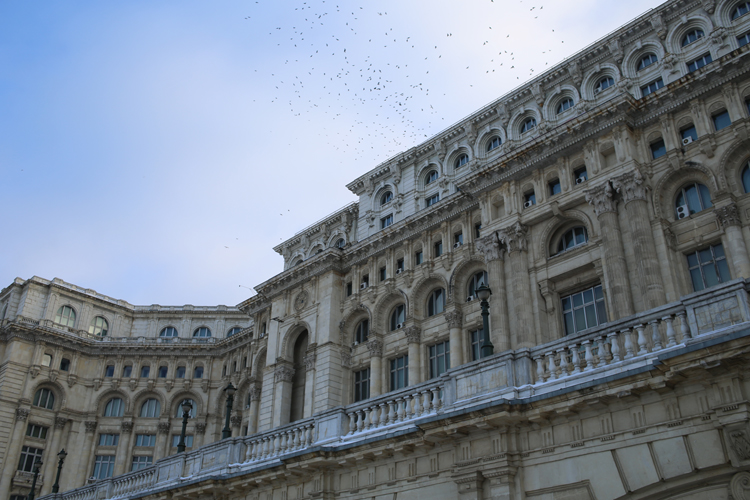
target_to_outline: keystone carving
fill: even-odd
[[[494,232],[491,234],[476,240],[475,245],[476,249],[484,256],[485,262],[489,263],[489,262],[503,259],[504,255],[504,251],[496,233]]]
[[[574,61],[568,65],[567,69],[574,82],[577,86],[581,85],[583,78],[583,73],[581,68],[578,62]]]
[[[726,33],[726,29],[722,27],[718,27],[710,33],[709,37],[712,43],[721,46],[725,44]]]
[[[609,182],[607,183],[590,189],[585,191],[585,200],[593,207],[597,217],[601,216],[604,213],[610,212],[617,213],[617,208],[612,188]]]
[[[628,173],[612,179],[612,184],[616,191],[622,195],[623,199],[626,204],[632,201],[639,200],[646,200],[646,195],[647,187],[641,174],[637,169],[635,172]]]
[[[88,433],[94,433],[96,430],[97,426],[97,422],[95,421],[86,421],[84,422],[85,428],[85,432]]]
[[[133,428],[133,422],[127,421],[125,421],[121,423],[121,432],[125,434],[128,434],[132,432]]]
[[[197,434],[204,434],[206,430],[206,424],[204,423],[196,423],[195,426],[195,430]]]
[[[528,244],[527,236],[528,232],[528,227],[517,222],[515,224],[498,232],[498,237],[502,243],[504,243],[507,247],[510,254],[516,251],[526,251]]]
[[[342,349],[341,352],[341,360],[342,366],[346,368],[350,368],[352,364],[352,358],[351,354],[348,349]]]
[[[371,357],[375,356],[378,357],[382,357],[383,353],[383,342],[379,340],[372,340],[367,343],[367,347]],[[351,356],[348,361],[351,363]]]
[[[701,0],[701,5],[704,10],[709,14],[713,14],[713,13],[715,9],[715,0]]]
[[[285,365],[277,365],[274,372],[274,377],[276,382],[291,382],[293,378],[295,371],[292,367]]]
[[[459,310],[454,310],[443,315],[445,319],[448,324],[449,328],[460,328],[462,323],[462,314]]]
[[[735,204],[731,204],[726,206],[717,208],[714,211],[718,221],[722,227],[737,226],[741,226],[740,212],[738,208]]]
[[[26,421],[27,418],[30,413],[30,411],[26,409],[23,409],[20,408],[16,409],[16,420],[21,421]]]
[[[613,39],[608,45],[610,52],[615,59],[618,64],[622,62],[624,55],[619,39]]]
[[[419,343],[421,336],[421,329],[416,326],[410,326],[405,329],[405,333],[408,343]]]

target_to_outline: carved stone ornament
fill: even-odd
[[[443,315],[445,319],[448,324],[449,328],[460,328],[462,321],[462,314],[459,310],[454,310]]]
[[[96,430],[97,426],[97,422],[95,421],[86,421],[84,422],[85,428],[85,432],[88,433],[94,433]]]
[[[308,293],[305,291],[301,291],[296,297],[294,301],[294,307],[296,311],[300,311],[301,310],[306,306],[308,299]]]
[[[732,448],[741,460],[746,460],[750,459],[750,441],[748,438],[747,433],[743,430],[736,430],[729,433]]]
[[[664,40],[666,36],[667,32],[666,24],[663,17],[661,13],[657,13],[650,18],[650,22],[660,39]]]
[[[680,60],[673,54],[667,53],[662,60],[662,64],[665,69],[671,73],[676,72],[677,70],[677,64]]]
[[[127,421],[125,421],[121,423],[121,432],[125,434],[128,434],[132,432],[133,428],[133,422]]]
[[[16,410],[16,420],[21,421],[26,421],[27,418],[30,413],[30,411],[26,409],[19,408],[17,409]]]
[[[730,490],[733,500],[750,500],[750,473],[746,471],[737,473],[733,476],[730,482]]]
[[[632,201],[641,200],[646,200],[646,195],[647,187],[641,174],[637,169],[635,172],[631,172],[612,179],[612,184],[616,191],[622,195],[624,203],[626,204]]]
[[[597,216],[609,212],[617,213],[617,208],[613,190],[609,182],[585,191],[585,199],[594,209]]]
[[[701,0],[701,5],[704,10],[709,14],[713,14],[713,13],[715,9],[715,4],[716,4],[715,0]]]
[[[621,63],[624,56],[623,50],[620,43],[619,39],[616,38],[609,42],[608,47],[612,55],[615,59],[618,64]]]
[[[344,333],[346,325],[346,321],[342,319],[339,323],[339,325],[338,325],[340,333]]]
[[[204,423],[196,423],[195,426],[195,430],[197,434],[204,434],[206,430],[206,424]]]
[[[167,422],[159,422],[157,426],[157,432],[160,434],[168,434],[170,431],[171,427],[169,423]]]
[[[55,420],[55,424],[54,424],[56,429],[63,429],[66,424],[70,420],[64,417],[56,417]]]
[[[735,204],[731,204],[726,206],[717,208],[714,211],[718,221],[722,227],[735,226],[741,226],[740,212]]]
[[[230,420],[232,427],[238,427],[241,425],[242,421],[242,417],[239,415],[233,415],[230,419]]]
[[[367,347],[371,357],[375,356],[376,357],[382,357],[383,353],[383,342],[379,340],[372,340],[367,343]],[[351,356],[349,362],[351,364]]]
[[[249,393],[249,399],[251,402],[254,401],[260,401],[261,397],[261,387],[257,386],[254,386],[250,388]]]
[[[309,371],[315,369],[316,358],[316,354],[314,352],[304,356],[303,361],[306,371]]]
[[[409,326],[404,330],[408,343],[419,343],[421,338],[421,329],[416,326]]]
[[[526,251],[528,244],[527,236],[528,232],[528,227],[517,221],[515,224],[498,232],[498,237],[507,247],[510,254],[516,251]]]
[[[583,79],[583,73],[581,68],[578,62],[572,61],[567,68],[569,73],[576,85],[580,86]]]
[[[709,35],[709,37],[712,43],[721,46],[723,46],[725,42],[724,41],[726,37],[726,29],[722,27],[718,27],[712,31]]]
[[[484,237],[480,238],[475,241],[475,248],[484,256],[485,262],[489,263],[489,262],[503,259],[504,251],[502,246],[495,232],[494,232]]]
[[[295,371],[292,367],[285,365],[277,365],[274,371],[274,377],[276,382],[291,382],[293,378]]]

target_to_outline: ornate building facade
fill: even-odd
[[[1,328],[0,411],[1,500],[28,493],[30,464],[40,455],[45,461],[39,493],[50,493],[58,448],[70,451],[57,499],[84,500],[111,498],[334,499],[579,499],[750,499],[750,409],[747,377],[750,346],[750,194],[750,4],[743,1],[671,0],[430,139],[380,165],[346,186],[360,198],[274,248],[284,259],[284,272],[255,287],[258,294],[235,307],[138,307],[56,280],[17,280],[0,293]],[[484,338],[477,289],[482,283],[491,287],[489,333],[495,354],[483,357],[479,348]],[[193,400],[187,453],[175,453],[179,403]],[[228,382],[237,387],[229,439],[219,440]]]

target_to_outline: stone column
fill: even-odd
[[[250,406],[248,426],[248,436],[257,433],[258,419],[259,405],[261,393],[261,389],[260,384],[256,381],[252,381],[249,392]]]
[[[733,265],[733,269],[736,275],[733,278],[741,277],[746,278],[750,277],[750,260],[745,242],[742,234],[740,213],[738,207],[733,203],[727,206],[717,207],[714,211],[718,221],[724,230],[724,235],[723,242],[731,260]]]
[[[195,424],[195,429],[194,438],[193,449],[196,449],[204,444],[206,427],[207,424],[204,422],[200,422]]]
[[[295,371],[291,363],[278,357],[274,371],[274,410],[272,422],[272,428],[278,427],[289,423],[291,406],[292,387],[292,383]]]
[[[315,392],[316,358],[315,346],[311,345],[312,349],[309,346],[307,353],[303,358],[303,362],[306,371],[305,386],[305,397],[303,414],[303,418],[312,417],[315,399]]]
[[[163,421],[158,423],[156,441],[154,449],[153,462],[154,463],[158,460],[165,457],[168,453],[169,447],[171,445],[170,440],[170,433],[171,427],[168,421]]]
[[[85,433],[84,443],[82,449],[82,455],[80,458],[80,467],[83,469],[80,475],[78,487],[84,486],[86,484],[86,480],[93,474],[93,454],[97,425],[97,421],[84,421]]]
[[[368,341],[367,345],[370,355],[370,397],[373,398],[382,394],[382,385],[383,375],[382,366],[383,342],[378,339]]]
[[[533,301],[531,295],[531,287],[528,268],[527,251],[527,238],[528,228],[518,222],[513,225],[498,232],[498,239],[507,246],[511,269],[511,278],[513,294],[513,303],[514,309],[513,313],[516,318],[516,331],[511,332],[510,348],[515,349],[527,347],[532,347],[536,345],[536,337],[533,327]]]
[[[613,197],[613,191],[610,184],[607,183],[590,189],[585,192],[586,201],[593,206],[598,219],[601,233],[603,261],[604,261],[605,285],[610,301],[608,314],[611,321],[634,314],[634,310],[627,266],[618,216],[616,202]]]
[[[15,412],[15,418],[14,427],[9,434],[10,440],[6,449],[6,460],[0,478],[0,482],[9,492],[12,479],[15,473],[17,467],[21,449],[24,439],[29,411],[28,409],[21,408],[17,408]]]
[[[646,191],[647,187],[640,172],[636,170],[635,172],[627,173],[612,180],[613,187],[622,195],[631,231],[631,235],[638,275],[640,291],[644,299],[644,311],[665,304],[666,296],[662,282],[661,271],[650,221]]]
[[[128,463],[130,454],[133,425],[133,421],[123,421],[121,424],[121,428],[118,446],[116,451],[115,460],[114,471],[113,475],[116,476],[124,473],[129,472],[130,468]],[[158,459],[154,456],[154,462]],[[156,448],[154,453],[156,456]]]
[[[60,443],[64,442],[63,435],[65,427],[69,420],[64,417],[56,417],[55,419],[53,432],[50,440],[50,444],[45,457],[45,462],[42,469],[41,476],[45,478],[55,478],[57,467],[57,454],[61,448]],[[42,495],[50,493],[54,480],[50,481],[45,481],[41,488],[40,493]],[[55,360],[60,359],[57,356]]]
[[[448,368],[458,367],[464,363],[464,356],[463,337],[461,329],[462,323],[462,313],[458,310],[454,310],[443,315],[449,327],[450,343],[450,365]]]
[[[419,327],[413,325],[406,328],[405,332],[408,344],[408,369],[409,385],[414,385],[422,382],[421,371],[421,331]]]
[[[505,275],[504,250],[496,232],[476,240],[476,249],[484,255],[489,279],[488,285],[492,291],[492,295],[489,300],[490,306],[490,339],[495,348],[495,352],[501,352],[510,349],[510,329]]]

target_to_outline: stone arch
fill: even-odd
[[[720,190],[716,177],[712,171],[700,163],[694,162],[685,162],[683,167],[673,171],[659,180],[653,190],[653,203],[657,218],[661,218],[674,221],[676,219],[673,206],[677,190],[681,188],[683,185],[692,180],[700,182],[707,186],[713,201]]]
[[[283,335],[279,357],[285,360],[291,360],[293,357],[293,350],[294,344],[299,336],[304,332],[308,332],[310,340],[312,340],[312,330],[307,322],[299,320],[289,327]]]
[[[588,100],[596,100],[599,94],[595,93],[595,89],[600,79],[606,76],[610,76],[614,79],[615,88],[622,77],[618,66],[613,63],[603,63],[595,65],[593,69],[584,77],[581,86],[581,98]],[[609,95],[608,89],[601,93]]]
[[[315,257],[313,256],[318,255],[316,254],[325,250],[324,244],[320,242],[316,242],[311,245],[311,246],[307,252],[307,258]]]
[[[408,309],[410,317],[422,319],[425,317],[424,309],[426,308],[426,303],[429,293],[438,288],[443,288],[448,293],[448,284],[443,276],[439,274],[432,274],[422,278],[416,282],[412,289],[412,296],[411,307]],[[449,304],[448,297],[446,297],[446,306]]]
[[[53,394],[55,398],[55,404],[53,404],[53,411],[59,411],[66,408],[67,397],[65,390],[61,384],[56,381],[53,381],[48,379],[39,382],[35,385],[31,394],[31,400],[33,404],[33,399],[37,391],[45,388],[50,390]]]
[[[377,190],[371,200],[372,205],[371,207],[372,211],[377,212],[386,207],[393,202],[396,198],[398,194],[397,190],[395,186],[389,183],[385,184]],[[392,197],[391,201],[381,206],[380,200],[383,195],[390,190]]]
[[[468,168],[468,165],[462,165],[457,171],[455,164],[461,155],[467,154],[469,163],[474,157],[474,151],[471,145],[455,144],[447,156],[447,160],[445,163],[445,171],[454,173],[460,170]]]
[[[161,418],[166,410],[167,402],[164,396],[158,392],[150,389],[144,389],[136,394],[133,398],[132,415],[134,417],[139,417],[142,406],[146,400],[153,397],[159,401],[161,410],[159,417]]]
[[[486,263],[478,257],[474,257],[462,262],[453,270],[449,282],[448,296],[449,300],[455,303],[462,303],[466,301],[467,297],[467,290],[466,286],[471,276],[480,271],[487,271]]]
[[[406,293],[398,289],[387,294],[379,300],[374,309],[373,317],[371,325],[371,329],[375,329],[377,331],[386,332],[390,331],[389,324],[391,309],[401,302],[405,305],[405,310],[408,318],[409,304],[410,302]]]
[[[428,186],[425,182],[426,175],[432,170],[436,170],[438,173],[438,182],[445,174],[445,169],[441,167],[441,165],[435,162],[430,162],[418,170],[416,177],[416,186],[418,191],[424,191]],[[431,187],[434,184],[430,184]]]
[[[344,316],[339,325],[341,339],[339,344],[342,346],[347,346],[351,345],[353,341],[354,329],[361,320],[368,319],[372,330],[373,320],[373,316],[371,310],[364,304],[360,303],[358,306]]]
[[[666,38],[665,43],[669,51],[675,54],[680,54],[687,51],[692,51],[697,47],[704,47],[713,28],[713,24],[710,18],[697,11],[688,16],[685,20],[673,26]],[[682,47],[682,37],[694,28],[700,28],[704,33],[703,41],[698,41],[691,44],[685,48]]]
[[[296,263],[301,260],[303,263],[305,259],[305,255],[299,250],[298,250],[294,252],[290,258],[287,263],[287,270],[292,268],[295,267]]]
[[[501,126],[488,126],[484,132],[477,138],[475,145],[474,145],[477,157],[485,157],[503,150],[506,145],[508,140],[506,131]],[[489,142],[495,135],[501,139],[501,144],[499,147],[488,152],[487,149]]]
[[[530,105],[529,107],[523,106],[513,115],[509,122],[509,132],[508,134],[511,139],[518,139],[522,136],[521,129],[525,120],[529,118],[534,118],[536,121],[536,126],[533,132],[528,132],[532,135],[538,133],[539,127],[543,118],[541,111],[537,105]]]
[[[744,195],[744,189],[742,189],[741,174],[743,168],[750,158],[750,143],[746,141],[738,141],[727,150],[719,161],[717,176],[721,190],[729,192],[738,195]]]
[[[175,405],[180,405],[184,399],[192,399],[195,405],[193,414],[194,414],[193,418],[196,418],[200,415],[204,415],[204,403],[200,394],[191,389],[184,389],[179,391],[168,400],[167,406],[162,413],[166,412],[166,415],[170,418],[175,418]]]
[[[648,69],[644,68],[642,74],[652,76],[652,71],[657,70],[656,72],[660,74],[660,71],[656,69],[661,68],[665,54],[664,47],[659,43],[654,40],[645,40],[640,44],[635,45],[623,58],[622,71],[623,76],[635,80],[641,77],[638,71],[638,66],[642,58],[649,53],[654,53],[658,60],[656,64],[652,64]]]
[[[264,370],[266,365],[267,349],[262,347],[256,355],[254,359],[253,364],[251,368],[251,376],[257,379],[262,381],[263,375],[261,368],[261,366]]]
[[[557,115],[556,110],[557,106],[564,98],[569,97],[573,99],[574,105],[578,105],[581,99],[578,89],[572,85],[560,85],[551,92],[548,95],[542,107],[542,114],[544,119],[549,121],[556,120],[558,115]],[[570,112],[567,109],[563,114]]]
[[[113,398],[118,397],[123,401],[124,408],[123,415],[128,415],[132,411],[130,399],[124,391],[120,389],[110,389],[97,396],[94,405],[94,411],[97,416],[101,416],[103,413],[107,403]]]
[[[549,258],[552,254],[550,250],[553,240],[563,232],[575,225],[583,225],[586,229],[589,240],[595,238],[595,231],[593,222],[587,214],[578,210],[568,210],[552,218],[543,229],[537,250],[540,257]]]
[[[349,242],[346,235],[343,231],[335,230],[328,239],[326,246],[330,248],[332,247],[336,247],[336,242],[340,239],[344,239],[345,244]]]

